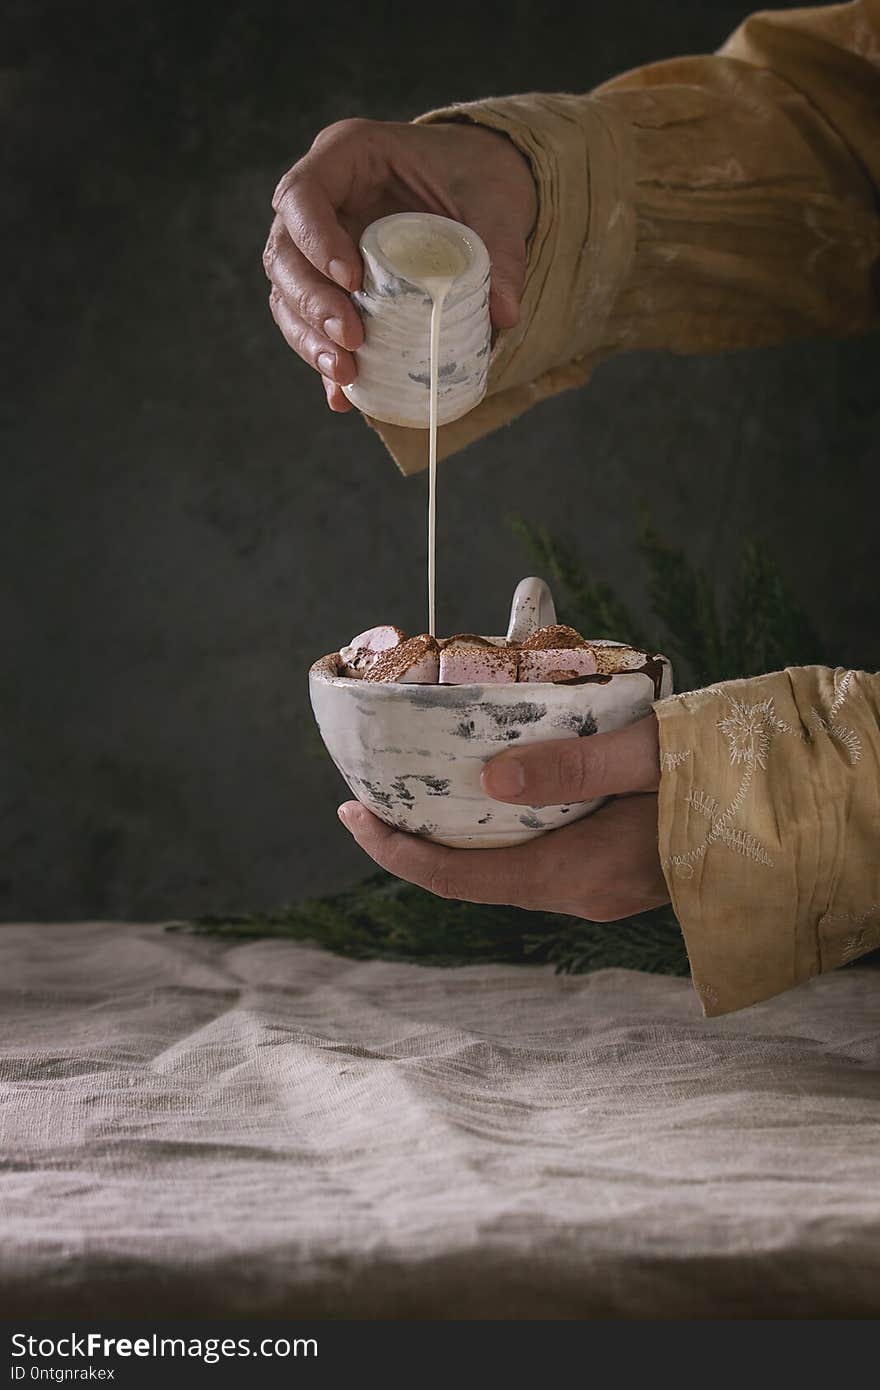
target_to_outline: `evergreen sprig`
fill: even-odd
[[[662,908],[613,925],[590,923],[563,915],[437,899],[419,888],[379,871],[353,888],[268,912],[234,916],[210,916],[172,928],[235,939],[278,937],[315,943],[348,957],[410,961],[424,965],[449,966],[481,963],[552,963],[560,973],[579,972],[612,966],[681,975],[687,973],[687,957],[671,908]]]
[[[824,660],[820,642],[806,614],[764,548],[755,540],[745,540],[725,602],[721,603],[708,576],[690,562],[683,550],[663,542],[647,515],[642,516],[634,545],[645,566],[648,602],[654,618],[653,631],[648,635],[604,582],[585,574],[564,542],[518,516],[510,519],[511,526],[537,564],[553,577],[560,600],[561,617],[589,637],[614,637],[640,649],[665,652],[673,662],[677,688],[697,688],[716,681],[748,676]]]
[[[739,569],[728,596],[725,641],[720,669],[724,678],[747,674],[758,674],[791,666],[827,662],[828,658],[806,614],[793,597],[764,549],[752,539],[744,543]]]
[[[642,632],[627,606],[604,581],[586,576],[568,544],[549,534],[545,527],[530,523],[520,516],[514,515],[507,519],[511,530],[553,583],[555,591],[564,595],[564,619],[574,628],[593,637],[625,641],[638,648],[645,649],[653,645]]]

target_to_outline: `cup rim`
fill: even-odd
[[[466,249],[469,260],[469,267],[457,277],[456,283],[467,282],[481,283],[490,272],[490,257],[484,242],[474,230],[462,222],[433,213],[413,211],[390,214],[369,224],[362,234],[360,240],[361,254],[368,254],[379,263],[388,274],[422,290],[424,285],[402,273],[383,251],[380,240],[381,230],[391,222],[412,221],[423,224],[428,222],[455,238]]]

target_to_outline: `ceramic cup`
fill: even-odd
[[[365,342],[356,353],[357,379],[342,390],[359,410],[386,423],[428,429],[429,417],[431,300],[423,288],[400,275],[387,253],[398,224],[409,221],[430,225],[465,251],[466,267],[448,292],[442,311],[438,384],[438,424],[446,424],[469,412],[485,395],[490,355],[491,331],[488,305],[490,264],[487,248],[474,231],[451,219],[424,213],[404,213],[380,219],[366,228],[359,242],[364,268],[362,289],[351,296],[363,316]]]
[[[355,797],[386,823],[446,845],[464,848],[485,848],[515,845],[585,816],[601,805],[601,800],[537,808],[508,805],[486,797],[479,782],[483,763],[504,749],[550,739],[585,737],[623,727],[649,714],[653,701],[672,694],[672,667],[664,656],[647,657],[642,667],[605,677],[588,676],[572,683],[520,683],[459,686],[385,683],[340,677],[338,653],[331,653],[314,664],[309,674],[311,702],[326,748]],[[545,606],[541,623],[550,620]]]

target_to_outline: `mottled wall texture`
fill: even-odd
[[[268,906],[354,881],[368,866],[334,818],[342,785],[314,736],[304,680],[309,661],[375,620],[422,626],[425,478],[404,481],[360,418],[331,416],[318,381],[285,349],[270,320],[260,259],[275,180],[323,124],[349,114],[401,119],[444,101],[524,89],[581,90],[644,60],[714,48],[747,12],[747,4],[647,0],[420,6],[340,3],[310,7],[271,0],[94,4],[15,0],[7,9],[3,72],[5,252],[3,506],[0,911],[4,917],[167,916]],[[722,584],[745,535],[762,536],[814,617],[830,658],[865,665],[875,660],[880,338],[710,358],[640,354],[603,365],[587,390],[555,399],[441,469],[440,629],[498,630],[515,581],[532,566],[505,522],[517,510],[574,539],[591,566],[641,609],[645,589],[630,546],[639,502]]]

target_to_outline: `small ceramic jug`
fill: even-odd
[[[364,265],[363,288],[352,296],[364,322],[365,342],[355,354],[358,376],[353,384],[343,388],[348,399],[362,412],[387,423],[427,429],[429,420],[431,298],[421,286],[403,277],[388,254],[402,221],[423,224],[452,241],[463,253],[464,268],[447,293],[442,310],[438,383],[438,424],[446,424],[468,413],[485,395],[491,344],[489,293],[490,259],[484,243],[471,229],[454,220],[426,213],[403,213],[380,219],[366,228],[359,243]]]

